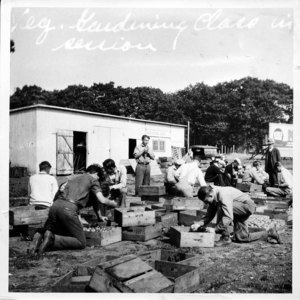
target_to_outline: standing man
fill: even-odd
[[[205,232],[207,226],[217,214],[217,223],[214,231],[221,234],[220,241],[216,242],[214,246],[222,246],[229,245],[232,241],[239,242],[249,242],[257,240],[263,240],[267,241],[270,238],[277,240],[278,243],[281,243],[280,238],[275,228],[272,228],[267,231],[264,230],[257,232],[250,233],[246,223],[246,221],[255,210],[255,202],[246,194],[233,187],[218,187],[207,186],[205,187],[201,187],[198,192],[198,198],[208,205],[207,212],[202,221],[194,223],[191,227],[191,230],[196,231],[196,230]]]
[[[51,206],[53,202],[54,197],[58,189],[57,181],[55,177],[50,175],[51,165],[48,161],[44,161],[39,164],[39,168],[40,172],[37,174],[31,176],[29,180],[28,189],[28,194],[30,198],[30,204],[40,208],[46,208]]]
[[[103,166],[105,173],[107,183],[108,181],[110,192],[110,200],[114,200],[118,199],[118,203],[120,207],[124,207],[125,205],[126,195],[127,191],[126,187],[127,183],[127,171],[125,166],[121,165],[120,164],[117,168],[113,159],[107,159],[103,162]]]
[[[265,170],[269,175],[269,179],[270,187],[274,187],[277,183],[278,184],[277,180],[277,176],[276,172],[275,163],[281,161],[281,157],[280,153],[278,149],[274,147],[274,140],[271,138],[269,138],[267,142],[268,147],[266,151],[265,158]]]
[[[61,187],[55,201],[49,211],[48,219],[45,225],[45,230],[44,237],[40,234],[34,242],[35,246],[34,252],[41,254],[48,250],[71,249],[83,249],[86,245],[86,240],[82,225],[78,217],[80,209],[86,207],[89,197],[89,193],[91,192],[95,194],[98,201],[103,204],[114,207],[118,204],[114,201],[109,200],[103,196],[98,179],[101,172],[101,167],[98,165],[90,165],[84,174],[79,175],[69,180],[63,185]],[[103,221],[107,218],[100,216]]]
[[[137,196],[139,193],[139,187],[142,185],[150,185],[150,172],[151,174],[150,162],[152,159],[153,161],[155,157],[153,153],[153,150],[148,146],[150,138],[148,135],[143,135],[142,138],[142,142],[141,144],[136,146],[133,154],[135,158],[137,163],[136,169],[136,173],[135,192]]]

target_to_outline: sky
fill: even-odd
[[[199,82],[211,85],[221,82],[234,80],[249,76],[265,79],[270,79],[293,86],[293,28],[292,24],[293,10],[284,8],[263,8],[259,9],[245,8],[194,8],[135,8],[26,8],[12,8],[11,23],[11,37],[14,41],[16,50],[11,56],[10,92],[25,85],[37,85],[47,90],[64,89],[69,85],[78,84],[90,86],[94,83],[106,83],[112,81],[124,87],[149,86],[159,88],[165,92],[174,92]]]

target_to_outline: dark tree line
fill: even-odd
[[[115,86],[114,82],[104,83],[95,83],[90,87],[79,85],[73,85],[61,90],[47,91],[37,86],[26,86],[16,89],[10,100],[10,108],[16,108],[41,103],[57,106],[80,109],[135,118],[146,119],[182,124],[186,124],[190,120],[191,128],[191,143],[234,146],[241,149],[245,149],[251,146],[256,148],[261,147],[264,137],[268,132],[268,122],[276,122],[293,123],[293,91],[288,85],[270,80],[261,80],[254,78],[248,77],[243,79],[220,83],[214,86],[209,86],[203,83],[198,83],[173,93],[164,93],[159,89],[148,87],[124,88],[120,86]]]

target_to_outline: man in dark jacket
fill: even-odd
[[[278,149],[274,147],[274,140],[270,138],[269,138],[267,142],[268,147],[266,151],[265,158],[265,170],[269,175],[269,179],[270,187],[274,187],[277,183],[278,185],[277,179],[277,175],[275,165],[276,163],[281,161],[281,157],[280,153]]]

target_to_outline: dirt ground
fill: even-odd
[[[231,245],[217,248],[183,248],[182,252],[201,255],[200,265],[203,277],[199,286],[198,293],[292,293],[292,227],[288,225],[282,235],[282,244],[272,244],[262,241],[244,244],[231,243]],[[22,240],[18,237],[14,237],[10,239],[9,252],[9,292],[51,292],[53,284],[62,276],[74,267],[91,259],[105,255],[119,255],[134,254],[138,255],[149,250],[162,249],[176,249],[166,237],[154,239],[147,242],[139,242],[123,241],[103,247],[88,248],[78,251],[59,251],[49,252],[43,257],[35,258],[27,256],[27,252],[30,242]]]

